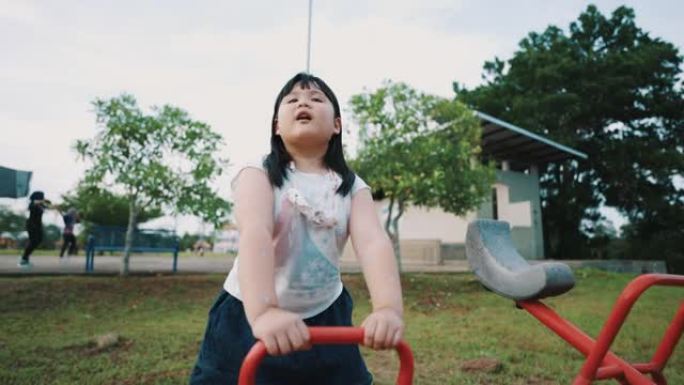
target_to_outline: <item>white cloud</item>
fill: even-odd
[[[7,21],[11,21],[29,24],[34,24],[40,20],[40,13],[35,4],[27,1],[0,0],[0,21],[4,19]]]

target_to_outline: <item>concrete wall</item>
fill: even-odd
[[[399,233],[402,240],[438,239],[447,244],[464,244],[468,223],[476,218],[476,212],[470,213],[463,217],[459,217],[444,211],[438,208],[427,208],[411,206],[405,212],[399,224]]]
[[[534,173],[526,174],[520,172],[497,170],[496,177],[496,182],[493,187],[496,191],[498,206],[498,219],[511,223],[511,234],[513,241],[521,255],[528,259],[543,259],[544,255],[541,210],[538,176]],[[477,218],[493,218],[492,200],[488,200],[478,209]]]
[[[496,187],[501,187],[499,198],[499,202],[508,202],[500,213],[499,219],[511,222],[513,242],[523,256],[529,259],[543,259],[544,255],[543,233],[539,182],[538,175],[534,172],[528,174],[519,172],[498,170]]]
[[[447,259],[465,259],[464,244],[468,223],[477,218],[493,218],[493,212],[491,198],[477,210],[460,217],[446,212],[438,208],[430,208],[411,206],[407,208],[399,223],[399,230],[401,239],[402,259],[403,263],[429,263],[440,264]],[[508,221],[512,227],[512,238],[521,255],[528,259],[542,259],[544,255],[538,175],[518,172],[498,170],[496,177],[496,182],[492,188],[496,190],[498,219]],[[376,212],[384,226],[389,201],[375,202]],[[348,262],[355,260],[353,249],[348,244],[342,260]]]
[[[592,268],[611,272],[640,274],[647,273],[667,273],[667,269],[665,261],[657,260],[570,260],[561,260],[557,262],[565,263],[574,270],[584,268]]]
[[[400,246],[402,254],[402,264],[408,264],[433,265],[441,265],[443,261],[441,254],[441,241],[438,239],[425,239],[423,240],[404,240],[400,241]],[[351,240],[346,245],[341,261],[344,264],[355,264],[357,261]]]

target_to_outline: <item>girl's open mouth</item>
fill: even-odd
[[[297,112],[296,118],[295,116],[296,121],[302,122],[305,121],[307,122],[312,120],[312,117],[310,113],[306,111],[302,111],[298,113]]]

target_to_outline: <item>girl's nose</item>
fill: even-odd
[[[297,105],[297,107],[305,106],[310,107],[309,101],[306,99],[300,99],[300,100]]]

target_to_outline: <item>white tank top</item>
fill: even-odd
[[[360,190],[369,187],[362,179],[357,176],[349,194],[343,197],[335,192],[341,183],[341,179],[338,174],[332,171],[322,175],[302,172],[295,169],[292,163],[281,188],[274,188],[274,225],[273,244],[275,255],[275,288],[279,307],[298,314],[303,318],[308,318],[318,314],[331,305],[341,293],[343,288],[340,275],[339,261],[349,234],[348,225],[351,208],[351,197]],[[238,280],[239,263],[240,255],[238,250],[238,255],[229,274],[224,283],[224,290],[242,301]],[[260,164],[247,164],[239,170],[232,183],[233,190],[239,181],[239,175],[244,168],[253,167],[265,171]]]

